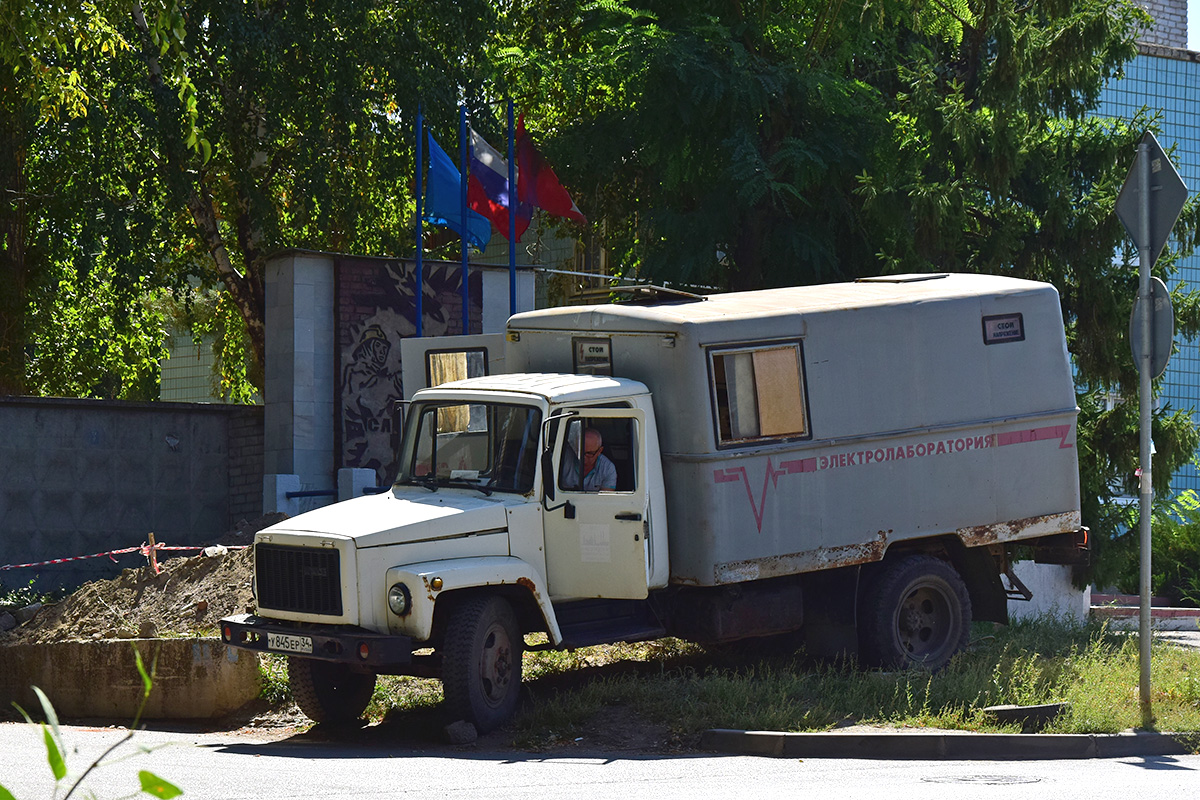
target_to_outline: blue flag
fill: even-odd
[[[480,249],[485,247],[491,236],[491,222],[481,214],[467,209],[465,232],[462,220],[461,175],[451,159],[430,134],[428,139],[430,160],[424,219],[432,224],[446,226],[464,236],[468,243]]]

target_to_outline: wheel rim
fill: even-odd
[[[487,630],[483,638],[483,646],[481,652],[479,676],[483,699],[490,707],[497,707],[503,704],[509,692],[513,676],[512,645],[507,631],[503,625],[494,622]]]
[[[896,623],[896,635],[899,646],[909,659],[915,662],[934,660],[945,650],[951,640],[956,623],[952,605],[946,593],[937,587],[925,584],[913,587],[899,605]]]

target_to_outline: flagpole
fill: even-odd
[[[419,102],[416,123],[416,146],[415,150],[416,172],[416,221],[415,238],[416,242],[415,271],[415,335],[420,338],[423,334],[423,263],[422,182],[423,152],[422,148],[423,128],[422,106]]]
[[[466,105],[460,105],[460,148],[461,168],[460,193],[462,229],[461,238],[461,291],[462,313],[462,334],[470,334],[469,305],[468,243],[467,238],[468,210],[468,193],[467,188],[469,151],[467,137]]]
[[[516,290],[516,218],[518,201],[516,186],[516,164],[514,156],[514,112],[512,100],[509,96],[507,104],[508,142],[508,212],[509,234],[510,309],[510,316],[517,313]]]

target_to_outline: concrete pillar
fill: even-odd
[[[377,485],[376,470],[364,468],[340,468],[337,473],[338,483],[338,502],[364,496],[367,489],[372,489]]]
[[[1081,589],[1074,586],[1071,579],[1072,568],[1068,566],[1035,563],[1031,561],[1019,561],[1013,565],[1015,574],[1033,593],[1031,601],[1009,600],[1008,605],[1010,619],[1035,618],[1039,616],[1053,616],[1080,623],[1087,619],[1090,609],[1090,590],[1086,588]]]
[[[287,493],[301,491],[301,482],[299,476],[294,474],[265,474],[263,480],[263,514],[279,512],[285,513],[290,517],[301,513],[300,498],[288,498]]]
[[[266,268],[266,339],[264,435],[264,474],[298,475],[301,491],[332,491],[336,488],[334,443],[336,398],[334,302],[334,261],[331,256],[288,250],[269,261]],[[299,510],[307,510],[332,502],[334,497],[303,498]]]

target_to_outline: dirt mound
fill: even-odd
[[[88,583],[60,602],[43,607],[31,621],[6,634],[0,633],[0,644],[41,643],[75,640],[169,636],[215,635],[220,617],[245,611],[252,602],[253,550],[212,547],[207,551],[212,554],[186,558],[173,558],[160,562],[161,573],[156,575],[149,565],[135,569],[126,569],[116,578]]]

